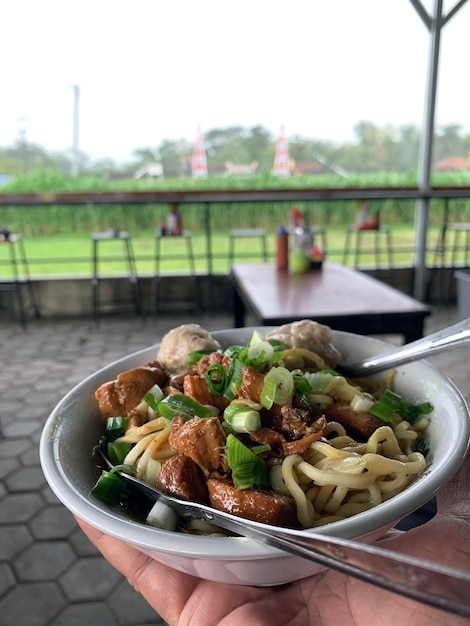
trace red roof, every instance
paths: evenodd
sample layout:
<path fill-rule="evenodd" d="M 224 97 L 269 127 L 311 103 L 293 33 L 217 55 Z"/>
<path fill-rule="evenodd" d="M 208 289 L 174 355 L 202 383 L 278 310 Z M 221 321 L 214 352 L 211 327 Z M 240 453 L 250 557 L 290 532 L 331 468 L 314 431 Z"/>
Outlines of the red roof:
<path fill-rule="evenodd" d="M 325 169 L 319 162 L 315 161 L 313 162 L 301 162 L 295 163 L 292 172 L 294 176 L 299 176 L 303 174 L 321 174 L 325 172 Z"/>
<path fill-rule="evenodd" d="M 435 163 L 433 169 L 437 171 L 462 170 L 470 170 L 470 160 L 465 158 L 455 156 L 457 157 L 450 157 Z"/>

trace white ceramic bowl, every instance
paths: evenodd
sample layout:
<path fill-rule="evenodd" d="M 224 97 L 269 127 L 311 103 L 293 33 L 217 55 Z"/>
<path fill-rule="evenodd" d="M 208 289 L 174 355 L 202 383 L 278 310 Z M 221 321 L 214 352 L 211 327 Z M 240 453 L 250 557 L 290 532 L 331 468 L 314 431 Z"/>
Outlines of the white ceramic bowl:
<path fill-rule="evenodd" d="M 177 569 L 202 578 L 231 584 L 276 585 L 307 577 L 319 571 L 318 565 L 248 539 L 236 537 L 205 537 L 163 531 L 134 522 L 88 495 L 95 481 L 92 468 L 91 451 L 101 435 L 101 424 L 94 392 L 99 385 L 114 378 L 117 374 L 155 358 L 157 347 L 153 346 L 112 363 L 89 377 L 69 392 L 55 408 L 44 427 L 40 444 L 41 463 L 48 483 L 57 496 L 68 509 L 105 533 L 123 540 L 159 561 Z M 452 477 L 463 462 L 469 444 L 469 410 L 463 397 L 453 384 L 431 365 L 424 362 L 418 362 L 396 369 L 395 390 L 410 401 L 430 401 L 434 406 L 429 433 L 431 451 L 427 459 L 429 466 L 425 473 L 402 493 L 369 511 L 317 529 L 319 533 L 370 542 L 375 540 L 400 520 L 424 504 Z M 375 339 L 334 331 L 334 342 L 346 360 L 355 360 L 387 350 L 390 346 Z M 252 328 L 212 332 L 223 346 L 246 343 L 252 335 Z M 270 329 L 258 328 L 263 334 Z"/>

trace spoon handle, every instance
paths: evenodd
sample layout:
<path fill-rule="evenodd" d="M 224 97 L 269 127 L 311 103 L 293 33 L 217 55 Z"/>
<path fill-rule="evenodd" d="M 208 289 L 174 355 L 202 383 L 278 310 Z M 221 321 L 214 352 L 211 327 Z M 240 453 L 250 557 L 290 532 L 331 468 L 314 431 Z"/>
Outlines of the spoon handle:
<path fill-rule="evenodd" d="M 366 359 L 362 361 L 338 367 L 338 371 L 348 377 L 356 377 L 373 374 L 394 367 L 415 361 L 464 344 L 470 342 L 470 317 L 457 323 L 408 344 Z"/>

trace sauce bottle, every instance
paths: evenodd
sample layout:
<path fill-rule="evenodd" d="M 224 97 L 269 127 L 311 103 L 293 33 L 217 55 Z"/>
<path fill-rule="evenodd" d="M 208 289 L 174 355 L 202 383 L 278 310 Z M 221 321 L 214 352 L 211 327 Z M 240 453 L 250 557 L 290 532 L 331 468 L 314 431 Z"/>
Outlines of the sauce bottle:
<path fill-rule="evenodd" d="M 280 226 L 277 232 L 276 245 L 276 265 L 278 270 L 286 270 L 288 267 L 288 257 L 289 249 L 288 232 L 284 226 Z"/>

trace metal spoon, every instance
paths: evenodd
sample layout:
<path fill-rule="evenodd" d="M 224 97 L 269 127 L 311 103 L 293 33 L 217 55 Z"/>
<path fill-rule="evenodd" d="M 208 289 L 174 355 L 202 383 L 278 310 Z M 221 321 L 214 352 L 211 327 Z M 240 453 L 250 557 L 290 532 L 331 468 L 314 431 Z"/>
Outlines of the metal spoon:
<path fill-rule="evenodd" d="M 470 572 L 452 568 L 370 545 L 349 540 L 321 535 L 313 532 L 279 528 L 237 517 L 204 505 L 182 500 L 163 494 L 156 488 L 126 473 L 117 472 L 130 486 L 148 498 L 149 511 L 158 501 L 167 505 L 182 519 L 202 519 L 242 536 L 248 537 L 370 583 L 377 586 L 451 613 L 470 618 Z M 96 446 L 93 453 L 96 462 L 103 469 L 112 469 L 112 465 L 100 446 Z"/>
<path fill-rule="evenodd" d="M 350 378 L 369 375 L 424 358 L 452 348 L 459 347 L 470 342 L 470 318 L 466 319 L 413 342 L 355 363 L 339 365 L 336 369 L 343 375 Z"/>

